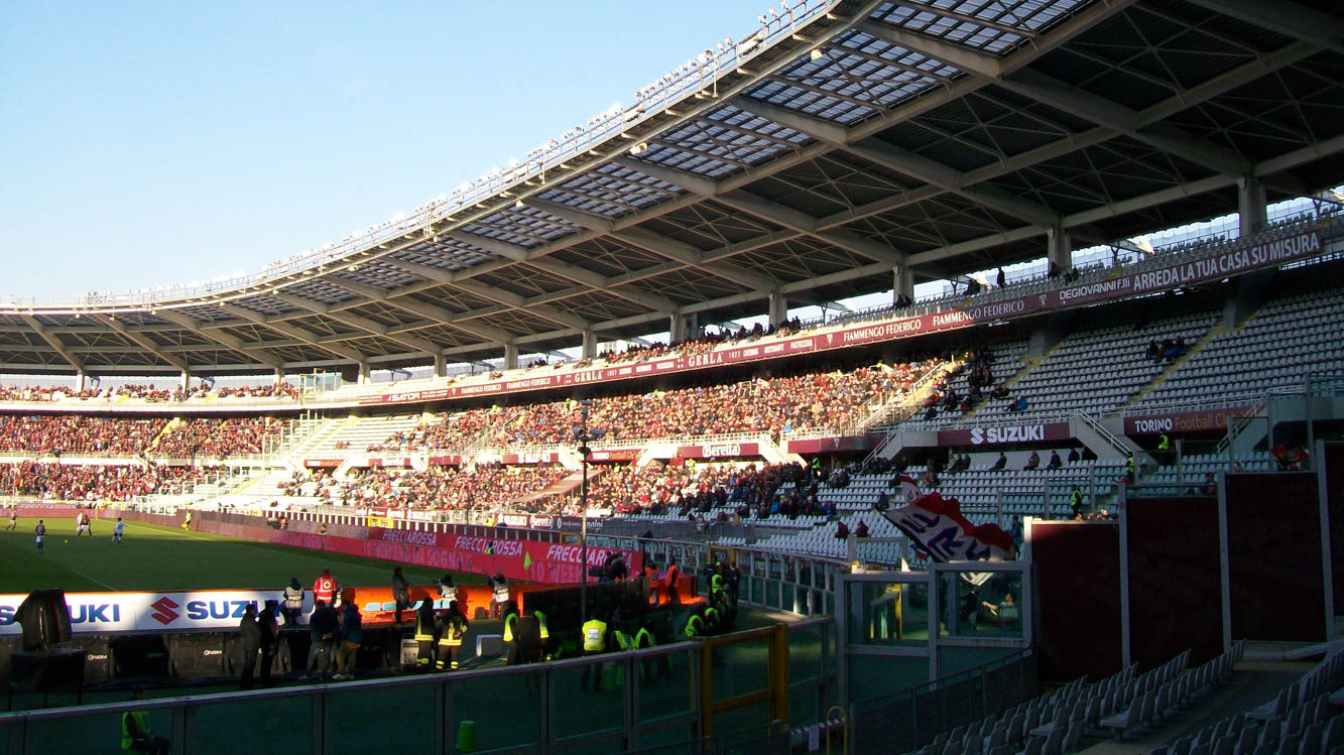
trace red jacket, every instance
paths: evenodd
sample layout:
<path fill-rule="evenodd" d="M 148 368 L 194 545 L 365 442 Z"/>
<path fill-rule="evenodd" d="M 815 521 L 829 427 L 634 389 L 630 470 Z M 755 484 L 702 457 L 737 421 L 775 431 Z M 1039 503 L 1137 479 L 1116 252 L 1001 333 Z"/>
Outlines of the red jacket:
<path fill-rule="evenodd" d="M 329 605 L 331 605 L 335 596 L 339 591 L 339 585 L 333 576 L 324 576 L 317 577 L 314 583 L 312 590 L 315 600 L 320 600 Z"/>

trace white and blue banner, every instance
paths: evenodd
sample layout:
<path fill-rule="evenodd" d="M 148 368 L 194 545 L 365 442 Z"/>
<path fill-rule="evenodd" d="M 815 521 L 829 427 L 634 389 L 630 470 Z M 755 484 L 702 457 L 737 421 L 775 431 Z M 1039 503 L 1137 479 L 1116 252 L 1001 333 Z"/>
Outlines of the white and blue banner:
<path fill-rule="evenodd" d="M 179 631 L 213 631 L 238 628 L 247 605 L 254 604 L 261 610 L 267 600 L 282 601 L 282 591 L 219 590 L 181 592 L 126 592 L 66 593 L 67 604 L 74 634 Z M 16 620 L 19 607 L 27 596 L 23 594 L 0 594 L 0 636 L 21 634 L 23 628 Z M 312 610 L 311 594 L 305 594 L 304 617 Z"/>

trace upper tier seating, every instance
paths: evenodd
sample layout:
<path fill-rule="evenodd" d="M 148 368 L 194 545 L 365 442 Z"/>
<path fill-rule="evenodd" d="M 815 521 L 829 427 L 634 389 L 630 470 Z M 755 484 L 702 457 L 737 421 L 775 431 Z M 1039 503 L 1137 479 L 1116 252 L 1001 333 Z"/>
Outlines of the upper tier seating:
<path fill-rule="evenodd" d="M 1344 292 L 1336 290 L 1286 298 L 1268 303 L 1238 330 L 1217 335 L 1204 348 L 1175 370 L 1167 380 L 1139 403 L 1139 408 L 1180 403 L 1195 404 L 1213 399 L 1226 402 L 1241 399 L 1249 403 L 1261 400 L 1268 389 L 1276 387 L 1301 387 L 1307 374 L 1340 370 L 1344 362 Z"/>

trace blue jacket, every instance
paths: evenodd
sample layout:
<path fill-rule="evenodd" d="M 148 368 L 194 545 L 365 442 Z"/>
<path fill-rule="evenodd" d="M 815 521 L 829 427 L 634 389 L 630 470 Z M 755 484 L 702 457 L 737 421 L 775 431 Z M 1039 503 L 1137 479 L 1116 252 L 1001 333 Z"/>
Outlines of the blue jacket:
<path fill-rule="evenodd" d="M 350 602 L 343 608 L 341 627 L 342 639 L 347 642 L 362 643 L 362 617 L 356 605 Z"/>

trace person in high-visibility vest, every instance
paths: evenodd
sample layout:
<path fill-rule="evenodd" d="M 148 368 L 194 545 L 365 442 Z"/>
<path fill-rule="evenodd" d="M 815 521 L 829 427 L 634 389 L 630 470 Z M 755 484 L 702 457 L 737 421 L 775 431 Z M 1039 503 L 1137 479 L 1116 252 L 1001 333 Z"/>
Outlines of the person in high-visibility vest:
<path fill-rule="evenodd" d="M 489 579 L 492 586 L 492 616 L 495 618 L 502 618 L 505 614 L 504 608 L 510 601 L 510 591 L 507 579 L 501 572 Z"/>
<path fill-rule="evenodd" d="M 329 569 L 324 569 L 321 574 L 314 582 L 312 590 L 315 600 L 320 600 L 326 604 L 335 607 L 340 593 L 339 582 L 334 578 Z"/>
<path fill-rule="evenodd" d="M 143 711 L 129 711 L 122 714 L 120 746 L 123 751 L 145 752 L 155 755 L 167 755 L 170 751 L 170 743 L 166 738 L 154 736 L 150 727 L 149 714 Z M 142 700 L 144 696 L 144 688 L 136 688 L 133 693 L 133 700 Z"/>
<path fill-rule="evenodd" d="M 699 609 L 688 617 L 683 633 L 686 638 L 691 640 L 702 637 L 706 634 L 705 623 Z"/>
<path fill-rule="evenodd" d="M 583 642 L 583 651 L 585 656 L 595 656 L 606 652 L 607 642 L 608 623 L 594 616 L 582 624 L 581 631 Z M 593 691 L 601 691 L 603 665 L 599 662 L 584 666 L 581 689 L 587 689 L 590 675 L 595 675 Z"/>
<path fill-rule="evenodd" d="M 721 616 L 719 610 L 712 605 L 704 609 L 704 623 L 706 634 L 714 634 L 719 631 L 721 624 Z"/>
<path fill-rule="evenodd" d="M 669 656 L 661 655 L 656 659 L 645 659 L 641 665 L 641 677 L 644 684 L 651 684 L 655 679 L 655 663 L 657 671 L 656 676 L 660 679 L 670 679 L 671 675 Z M 647 625 L 639 628 L 634 637 L 634 645 L 636 649 L 641 650 L 649 649 L 656 646 L 656 641 L 653 633 Z"/>
<path fill-rule="evenodd" d="M 469 623 L 454 601 L 449 607 L 442 620 L 438 642 L 438 653 L 435 665 L 436 670 L 457 670 L 459 666 L 459 655 Z"/>
<path fill-rule="evenodd" d="M 517 643 L 515 639 L 515 632 L 519 616 L 517 609 L 512 602 L 507 602 L 502 609 L 503 615 L 503 642 L 506 653 L 506 660 L 509 665 L 515 665 L 519 662 Z"/>
<path fill-rule="evenodd" d="M 433 602 L 426 597 L 420 601 L 417 612 L 416 628 L 414 638 L 418 645 L 417 668 L 421 670 L 428 670 L 434 659 L 434 649 L 437 639 L 437 632 L 436 619 L 433 606 Z"/>
<path fill-rule="evenodd" d="M 457 588 L 454 583 L 452 576 L 446 573 L 440 580 L 440 598 L 445 601 L 445 605 L 450 605 L 454 603 L 458 600 Z"/>
<path fill-rule="evenodd" d="M 532 615 L 537 619 L 539 627 L 540 648 L 542 657 L 546 660 L 552 660 L 552 651 L 550 645 L 550 636 L 547 623 L 547 617 L 544 612 L 537 610 L 532 610 Z"/>

